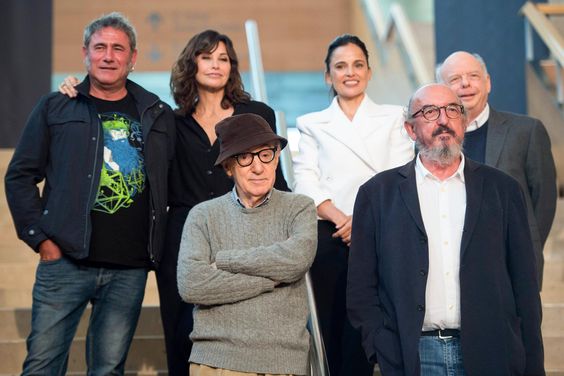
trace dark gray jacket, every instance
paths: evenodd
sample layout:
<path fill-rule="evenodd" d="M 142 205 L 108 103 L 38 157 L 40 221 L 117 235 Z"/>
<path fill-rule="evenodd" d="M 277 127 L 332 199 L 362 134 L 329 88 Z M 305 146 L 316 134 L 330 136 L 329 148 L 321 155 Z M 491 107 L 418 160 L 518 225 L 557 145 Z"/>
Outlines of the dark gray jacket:
<path fill-rule="evenodd" d="M 43 97 L 32 111 L 8 168 L 5 179 L 6 196 L 19 238 L 37 251 L 40 243 L 47 239 L 53 240 L 67 256 L 77 259 L 88 257 L 91 234 L 90 213 L 97 195 L 103 159 L 103 136 L 100 119 L 93 103 L 89 97 L 90 82 L 87 77 L 77 88 L 79 94 L 77 98 L 71 99 L 59 93 L 52 93 Z M 125 87 L 135 100 L 143 128 L 145 165 L 150 195 L 150 235 L 147 250 L 153 263 L 157 264 L 161 257 L 166 221 L 168 167 L 174 153 L 175 135 L 175 126 L 173 113 L 170 107 L 156 96 L 128 79 Z M 44 185 L 41 193 L 37 185 L 43 181 Z"/>

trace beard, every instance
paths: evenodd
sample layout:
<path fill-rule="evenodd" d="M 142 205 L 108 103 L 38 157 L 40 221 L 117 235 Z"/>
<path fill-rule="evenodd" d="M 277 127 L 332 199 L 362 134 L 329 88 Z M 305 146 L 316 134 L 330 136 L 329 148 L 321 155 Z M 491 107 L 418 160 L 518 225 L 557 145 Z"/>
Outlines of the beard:
<path fill-rule="evenodd" d="M 444 127 L 442 127 L 432 134 L 433 137 L 437 137 L 444 133 L 450 134 L 453 138 L 454 142 L 450 144 L 443 142 L 438 146 L 429 146 L 420 139 L 418 137 L 415 142 L 416 147 L 422 158 L 437 164 L 442 167 L 448 166 L 454 163 L 461 156 L 463 137 L 457 137 L 451 129 Z"/>

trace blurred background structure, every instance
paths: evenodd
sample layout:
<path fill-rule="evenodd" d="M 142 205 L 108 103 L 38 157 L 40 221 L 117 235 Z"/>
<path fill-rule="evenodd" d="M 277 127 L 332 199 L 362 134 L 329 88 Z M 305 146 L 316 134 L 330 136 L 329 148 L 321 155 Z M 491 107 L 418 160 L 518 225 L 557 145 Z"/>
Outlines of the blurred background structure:
<path fill-rule="evenodd" d="M 324 59 L 327 45 L 336 36 L 345 33 L 357 34 L 368 45 L 373 76 L 367 93 L 375 102 L 405 105 L 415 87 L 434 80 L 434 64 L 456 50 L 475 51 L 485 58 L 493 80 L 490 102 L 497 109 L 528 114 L 543 120 L 551 138 L 561 194 L 564 186 L 564 0 L 527 3 L 523 0 L 306 0 L 218 0 L 198 1 L 176 0 L 101 0 L 93 2 L 71 0 L 6 0 L 1 3 L 0 22 L 2 54 L 0 72 L 4 73 L 0 93 L 0 173 L 2 177 L 28 115 L 41 96 L 52 90 L 69 74 L 83 78 L 82 37 L 84 25 L 104 13 L 119 11 L 125 14 L 137 28 L 139 56 L 135 71 L 130 77 L 175 107 L 169 91 L 170 68 L 191 35 L 206 29 L 215 29 L 232 37 L 240 60 L 246 89 L 254 96 L 245 25 L 246 20 L 255 20 L 258 27 L 266 91 L 266 101 L 285 118 L 292 151 L 297 152 L 296 116 L 325 108 L 332 99 L 324 78 Z M 17 239 L 8 211 L 2 183 L 0 187 L 0 375 L 19 374 L 25 352 L 25 338 L 29 331 L 31 293 L 37 256 Z M 564 211 L 564 202 L 560 199 L 556 219 L 545 249 L 546 266 L 543 296 L 546 367 L 550 375 L 564 375 Z M 127 365 L 128 374 L 148 375 L 167 374 L 155 282 L 151 274 L 140 322 Z M 75 340 L 68 368 L 74 374 L 84 374 L 84 321 Z"/>

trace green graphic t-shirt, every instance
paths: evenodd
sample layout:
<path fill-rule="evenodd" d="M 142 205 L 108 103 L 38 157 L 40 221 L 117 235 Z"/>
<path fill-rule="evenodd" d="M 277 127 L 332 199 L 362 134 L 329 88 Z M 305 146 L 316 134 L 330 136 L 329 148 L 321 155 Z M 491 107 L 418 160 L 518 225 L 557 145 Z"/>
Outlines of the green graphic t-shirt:
<path fill-rule="evenodd" d="M 111 267 L 145 267 L 149 265 L 149 260 L 147 248 L 149 228 L 149 218 L 148 185 L 145 172 L 143 133 L 134 99 L 129 95 L 118 101 L 108 101 L 92 98 L 98 111 L 103 135 L 103 163 L 97 197 L 91 215 L 93 229 L 88 263 Z"/>

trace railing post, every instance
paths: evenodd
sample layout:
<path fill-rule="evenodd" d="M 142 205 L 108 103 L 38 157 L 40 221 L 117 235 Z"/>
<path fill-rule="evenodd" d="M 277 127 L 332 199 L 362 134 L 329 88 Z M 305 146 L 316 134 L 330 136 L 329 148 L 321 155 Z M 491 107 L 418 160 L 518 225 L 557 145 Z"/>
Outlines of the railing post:
<path fill-rule="evenodd" d="M 294 187 L 294 176 L 292 163 L 291 156 L 291 151 L 289 145 L 282 151 L 281 158 L 281 166 L 283 174 L 289 187 Z M 287 125 L 285 116 L 284 112 L 279 111 L 275 111 L 277 128 L 277 133 L 281 136 L 288 139 Z"/>
<path fill-rule="evenodd" d="M 525 41 L 525 48 L 526 58 L 528 62 L 532 62 L 534 59 L 533 36 L 531 26 L 527 19 L 525 17 L 524 21 Z"/>
<path fill-rule="evenodd" d="M 563 67 L 560 63 L 560 62 L 555 59 L 556 77 L 556 91 L 558 104 L 561 106 L 564 104 L 564 88 L 562 71 Z"/>
<path fill-rule="evenodd" d="M 256 21 L 252 20 L 247 20 L 245 23 L 246 34 L 249 53 L 249 57 L 251 76 L 253 91 L 253 98 L 264 103 L 268 103 L 262 57 L 258 32 L 258 27 Z"/>

